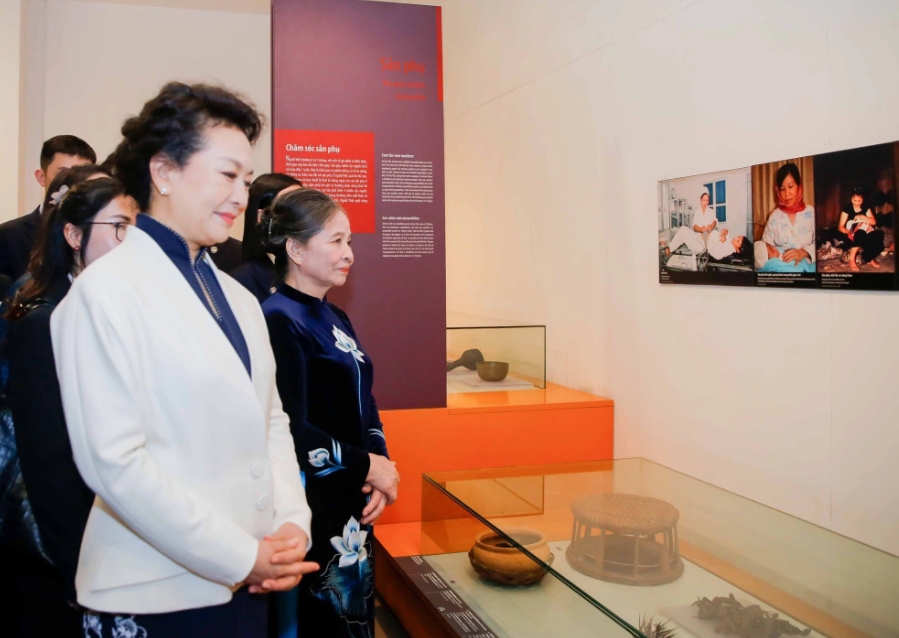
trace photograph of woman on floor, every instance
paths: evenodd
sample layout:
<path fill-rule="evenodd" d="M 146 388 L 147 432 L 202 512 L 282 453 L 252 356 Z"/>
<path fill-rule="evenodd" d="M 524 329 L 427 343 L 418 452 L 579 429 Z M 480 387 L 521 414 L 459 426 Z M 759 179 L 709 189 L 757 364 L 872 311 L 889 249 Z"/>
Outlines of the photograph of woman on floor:
<path fill-rule="evenodd" d="M 895 269 L 894 203 L 897 177 L 895 157 L 899 150 L 899 145 L 889 143 L 819 155 L 814 157 L 814 200 L 816 212 L 817 270 L 821 274 L 840 273 L 861 274 L 863 283 L 857 282 L 852 285 L 880 289 L 891 286 Z"/>
<path fill-rule="evenodd" d="M 815 215 L 814 208 L 804 202 L 802 180 L 798 166 L 791 162 L 780 167 L 776 174 L 774 184 L 774 194 L 777 205 L 768 217 L 761 240 L 755 243 L 754 253 L 757 272 L 798 272 L 815 273 Z"/>
<path fill-rule="evenodd" d="M 863 263 L 867 263 L 876 268 L 881 268 L 876 260 L 884 248 L 884 232 L 876 228 L 877 224 L 874 214 L 867 204 L 865 194 L 865 189 L 861 187 L 855 187 L 852 192 L 851 200 L 841 211 L 839 226 L 839 232 L 845 235 L 851 244 L 848 256 L 849 268 L 854 271 L 859 271 L 859 260 Z"/>

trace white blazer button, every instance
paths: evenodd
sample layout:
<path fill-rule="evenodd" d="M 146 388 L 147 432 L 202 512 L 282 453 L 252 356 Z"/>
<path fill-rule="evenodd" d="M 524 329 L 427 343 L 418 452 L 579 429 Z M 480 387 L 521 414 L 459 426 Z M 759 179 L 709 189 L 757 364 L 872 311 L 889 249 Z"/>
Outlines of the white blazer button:
<path fill-rule="evenodd" d="M 257 510 L 262 511 L 266 510 L 269 506 L 270 500 L 268 496 L 261 496 L 256 502 L 256 506 Z"/>
<path fill-rule="evenodd" d="M 210 250 L 212 254 L 216 254 L 218 251 L 218 247 L 216 246 L 212 246 Z"/>
<path fill-rule="evenodd" d="M 266 463 L 260 460 L 255 462 L 252 467 L 251 472 L 253 476 L 258 479 L 264 476 L 266 468 Z"/>

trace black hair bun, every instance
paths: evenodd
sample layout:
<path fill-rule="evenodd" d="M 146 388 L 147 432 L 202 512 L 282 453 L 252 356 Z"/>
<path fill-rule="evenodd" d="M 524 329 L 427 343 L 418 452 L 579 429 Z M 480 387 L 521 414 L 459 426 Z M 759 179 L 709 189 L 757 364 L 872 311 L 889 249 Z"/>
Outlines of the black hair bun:
<path fill-rule="evenodd" d="M 280 235 L 277 231 L 277 224 L 275 220 L 275 214 L 273 205 L 269 205 L 261 211 L 260 220 L 257 226 L 257 233 L 265 249 L 268 253 L 277 254 L 281 248 L 285 245 L 287 238 Z"/>

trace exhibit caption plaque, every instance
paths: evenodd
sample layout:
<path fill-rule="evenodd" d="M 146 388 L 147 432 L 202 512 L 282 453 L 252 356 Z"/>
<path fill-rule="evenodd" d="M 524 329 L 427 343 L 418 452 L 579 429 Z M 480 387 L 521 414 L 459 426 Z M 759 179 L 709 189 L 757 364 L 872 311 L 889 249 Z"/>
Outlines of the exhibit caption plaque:
<path fill-rule="evenodd" d="M 422 555 L 395 558 L 397 564 L 438 613 L 447 626 L 460 638 L 497 638 L 497 636 L 471 608 L 433 568 Z"/>

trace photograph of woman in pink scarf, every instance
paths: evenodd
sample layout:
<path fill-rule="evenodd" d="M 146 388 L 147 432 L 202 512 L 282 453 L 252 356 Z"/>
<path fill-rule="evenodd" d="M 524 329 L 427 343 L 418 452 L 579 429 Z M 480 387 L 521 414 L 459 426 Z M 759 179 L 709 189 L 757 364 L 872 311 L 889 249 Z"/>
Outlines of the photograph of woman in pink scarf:
<path fill-rule="evenodd" d="M 794 163 L 787 163 L 780 167 L 775 176 L 774 195 L 777 206 L 768 217 L 761 240 L 755 244 L 755 259 L 757 272 L 796 272 L 815 273 L 815 212 L 812 206 L 806 204 L 803 198 L 802 180 L 798 166 Z"/>

